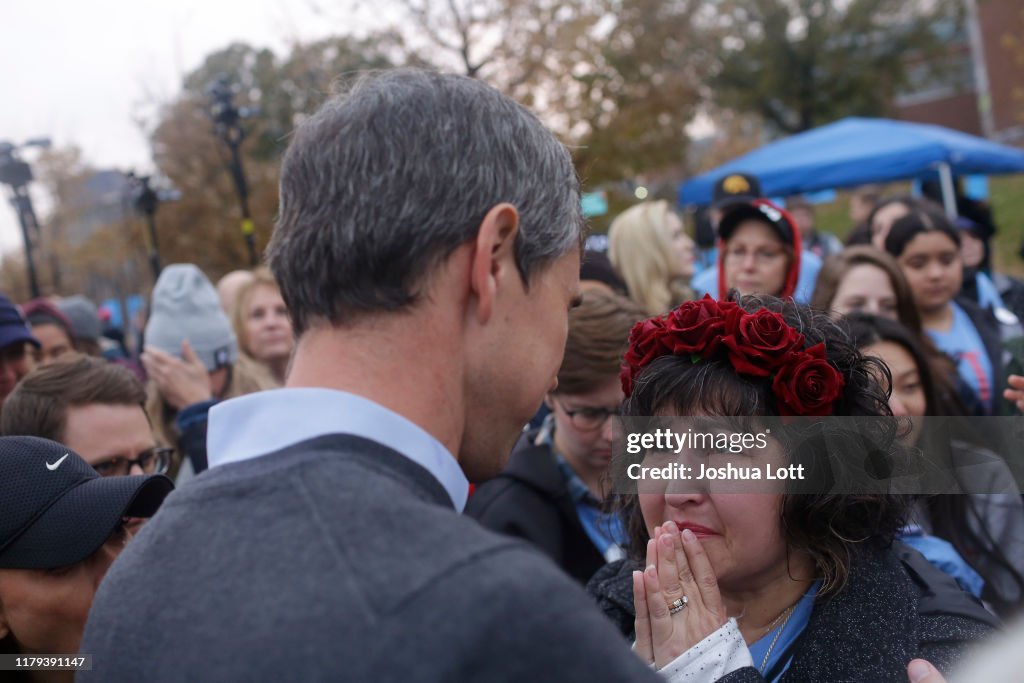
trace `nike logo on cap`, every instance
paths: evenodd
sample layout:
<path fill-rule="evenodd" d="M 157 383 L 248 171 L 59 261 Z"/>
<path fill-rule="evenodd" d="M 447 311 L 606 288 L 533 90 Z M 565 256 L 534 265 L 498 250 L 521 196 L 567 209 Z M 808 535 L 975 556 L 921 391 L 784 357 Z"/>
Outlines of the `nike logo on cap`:
<path fill-rule="evenodd" d="M 67 453 L 53 464 L 46 463 L 47 470 L 54 471 L 59 468 L 66 458 L 69 457 L 69 453 Z"/>

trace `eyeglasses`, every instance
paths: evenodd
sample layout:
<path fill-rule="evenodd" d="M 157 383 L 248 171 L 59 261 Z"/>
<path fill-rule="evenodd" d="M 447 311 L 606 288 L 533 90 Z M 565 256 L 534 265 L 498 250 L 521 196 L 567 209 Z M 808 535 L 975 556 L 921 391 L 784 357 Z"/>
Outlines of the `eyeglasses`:
<path fill-rule="evenodd" d="M 132 467 L 137 464 L 146 474 L 162 474 L 167 471 L 174 449 L 166 447 L 155 447 L 139 454 L 137 458 L 133 459 L 122 457 L 116 457 L 97 463 L 92 467 L 102 476 L 124 476 L 130 474 Z"/>
<path fill-rule="evenodd" d="M 776 260 L 785 254 L 785 250 L 773 249 L 757 249 L 752 252 L 756 263 L 760 265 L 766 265 Z M 741 262 L 745 260 L 749 252 L 745 249 L 730 249 L 725 252 L 725 259 L 734 262 Z"/>
<path fill-rule="evenodd" d="M 617 408 L 613 409 L 594 407 L 585 407 L 575 410 L 569 410 L 565 408 L 564 404 L 558 402 L 559 406 L 562 410 L 569 418 L 572 425 L 577 429 L 584 431 L 593 431 L 602 428 L 605 424 L 609 417 L 621 415 L 621 409 Z"/>

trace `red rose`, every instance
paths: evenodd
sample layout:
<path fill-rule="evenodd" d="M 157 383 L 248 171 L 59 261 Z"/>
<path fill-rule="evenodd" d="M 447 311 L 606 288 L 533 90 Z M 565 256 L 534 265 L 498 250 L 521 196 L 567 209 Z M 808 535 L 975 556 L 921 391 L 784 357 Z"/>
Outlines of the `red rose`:
<path fill-rule="evenodd" d="M 791 354 L 801 349 L 804 342 L 804 336 L 789 326 L 780 314 L 764 309 L 739 317 L 733 333 L 724 337 L 722 343 L 727 347 L 731 364 L 738 373 L 766 377 L 788 361 Z"/>
<path fill-rule="evenodd" d="M 698 355 L 704 359 L 710 358 L 717 350 L 721 342 L 721 338 L 725 331 L 725 320 L 721 304 L 706 294 L 703 299 L 684 303 L 669 313 L 666 321 L 667 333 L 665 343 L 673 354 L 684 356 Z"/>
<path fill-rule="evenodd" d="M 818 344 L 810 349 L 790 356 L 790 360 L 779 369 L 773 381 L 773 391 L 778 401 L 777 406 L 781 416 L 826 416 L 832 414 L 834 401 L 840 397 L 845 383 L 842 375 L 825 358 L 825 344 Z"/>
<path fill-rule="evenodd" d="M 644 367 L 657 357 L 671 353 L 670 349 L 664 344 L 664 337 L 667 331 L 664 318 L 654 317 L 635 324 L 631 330 L 629 338 L 629 348 L 624 356 L 620 378 L 625 396 L 631 395 L 634 381 Z"/>
<path fill-rule="evenodd" d="M 720 310 L 724 320 L 724 331 L 725 335 L 729 335 L 733 334 L 737 331 L 740 320 L 747 315 L 746 311 L 737 304 L 733 302 L 724 302 L 720 304 Z"/>

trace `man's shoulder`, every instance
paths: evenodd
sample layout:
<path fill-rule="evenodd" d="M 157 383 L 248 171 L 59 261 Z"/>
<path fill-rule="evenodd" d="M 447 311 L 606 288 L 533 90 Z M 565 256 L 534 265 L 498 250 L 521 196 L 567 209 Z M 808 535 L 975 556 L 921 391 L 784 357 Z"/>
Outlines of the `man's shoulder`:
<path fill-rule="evenodd" d="M 185 486 L 153 520 L 126 553 L 125 561 L 141 569 L 148 566 L 187 565 L 197 552 L 218 563 L 246 566 L 248 579 L 271 586 L 280 581 L 283 590 L 302 589 L 285 579 L 277 555 L 283 550 L 313 554 L 300 569 L 305 576 L 335 577 L 344 574 L 352 592 L 369 596 L 375 612 L 388 612 L 415 595 L 426 595 L 446 585 L 450 576 L 460 573 L 459 591 L 475 591 L 499 576 L 506 580 L 517 575 L 548 576 L 537 571 L 536 564 L 546 567 L 548 560 L 520 542 L 487 530 L 440 499 L 440 484 L 417 472 L 415 463 L 394 463 L 387 465 L 370 460 L 359 462 L 349 454 L 297 451 L 294 455 L 261 464 L 255 461 L 222 466 L 237 471 L 218 473 L 216 467 Z M 191 576 L 216 584 L 221 577 L 200 572 Z M 208 542 L 214 536 L 222 541 L 215 545 Z"/>
<path fill-rule="evenodd" d="M 350 496 L 373 496 L 379 487 L 391 485 L 415 489 L 442 503 L 450 502 L 442 486 L 430 472 L 403 454 L 371 439 L 345 434 L 328 434 L 295 443 L 257 457 L 213 467 L 198 477 L 180 492 L 179 500 L 208 499 L 221 499 L 226 505 L 235 503 L 227 493 L 233 490 L 291 488 L 297 480 L 311 481 L 318 477 L 328 479 L 343 485 Z M 324 502 L 331 502 L 337 496 L 327 496 Z"/>
<path fill-rule="evenodd" d="M 330 467 L 326 473 L 313 469 L 300 476 L 290 471 L 287 483 L 278 479 L 272 500 L 262 495 L 238 499 L 252 519 L 232 520 L 225 507 L 198 523 L 193 507 L 183 503 L 171 517 L 157 516 L 115 563 L 97 596 L 85 643 L 99 653 L 109 653 L 139 632 L 154 628 L 165 634 L 171 649 L 195 653 L 190 662 L 167 662 L 173 669 L 190 670 L 204 658 L 225 659 L 226 635 L 239 623 L 247 624 L 247 639 L 235 649 L 278 640 L 343 655 L 350 667 L 396 667 L 380 654 L 379 644 L 414 641 L 424 654 L 424 680 L 441 680 L 437 674 L 447 666 L 477 673 L 456 680 L 509 681 L 545 673 L 570 681 L 578 671 L 590 680 L 646 680 L 638 661 L 578 585 L 542 555 L 523 542 L 488 531 L 468 517 L 395 489 L 346 479 Z M 294 665 L 275 655 L 264 665 L 267 671 L 285 671 Z M 331 503 L 317 504 L 333 491 Z M 353 495 L 360 487 L 371 491 Z"/>

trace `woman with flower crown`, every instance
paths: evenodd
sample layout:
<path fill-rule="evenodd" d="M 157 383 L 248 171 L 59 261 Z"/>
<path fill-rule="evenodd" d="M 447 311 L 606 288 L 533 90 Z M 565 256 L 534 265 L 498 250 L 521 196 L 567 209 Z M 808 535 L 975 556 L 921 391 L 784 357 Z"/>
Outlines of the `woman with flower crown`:
<path fill-rule="evenodd" d="M 648 482 L 619 498 L 630 536 L 629 559 L 605 566 L 587 586 L 605 612 L 634 643 L 634 651 L 673 681 L 906 681 L 909 662 L 920 657 L 947 671 L 970 643 L 990 632 L 996 623 L 978 602 L 912 550 L 894 541 L 909 508 L 905 496 L 788 482 L 743 483 L 745 490 L 719 482 L 669 480 Z M 842 468 L 867 461 L 857 439 L 828 440 L 829 431 L 850 420 L 803 420 L 807 417 L 854 417 L 878 430 L 870 456 L 896 464 L 895 450 L 877 450 L 895 441 L 886 393 L 879 381 L 880 362 L 861 355 L 840 326 L 822 314 L 788 300 L 734 296 L 734 301 L 703 300 L 685 303 L 667 315 L 636 324 L 622 371 L 625 415 L 664 421 L 672 416 L 737 425 L 766 436 L 766 446 L 736 455 L 752 466 L 800 463 L 833 482 L 854 480 Z M 806 421 L 815 423 L 819 439 L 793 440 Z M 711 462 L 721 453 L 687 454 Z"/>

